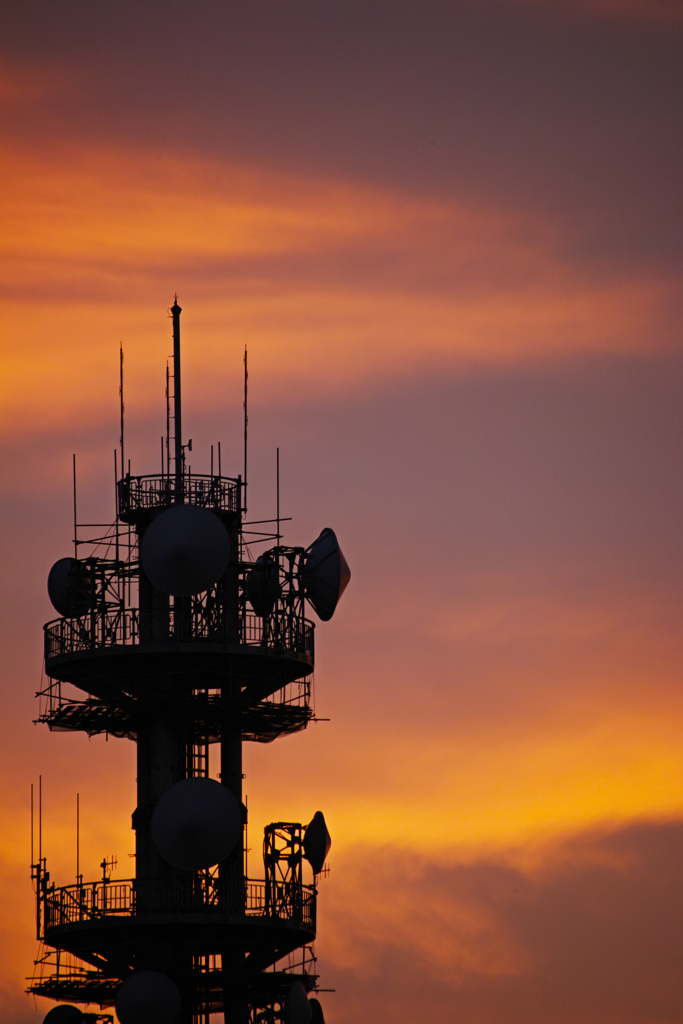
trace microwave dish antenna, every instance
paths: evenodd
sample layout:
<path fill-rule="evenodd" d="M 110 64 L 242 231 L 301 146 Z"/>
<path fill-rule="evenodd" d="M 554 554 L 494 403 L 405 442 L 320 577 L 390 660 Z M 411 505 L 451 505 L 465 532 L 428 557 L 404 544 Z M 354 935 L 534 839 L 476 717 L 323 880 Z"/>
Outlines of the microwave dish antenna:
<path fill-rule="evenodd" d="M 241 812 L 238 802 L 229 790 L 216 781 L 205 777 L 190 777 L 176 783 L 166 791 L 156 805 L 151 819 L 151 835 L 157 848 L 166 861 L 176 868 L 193 871 L 211 867 L 225 859 L 236 845 L 242 830 Z"/>
<path fill-rule="evenodd" d="M 325 527 L 318 538 L 306 549 L 306 558 L 304 568 L 304 588 L 306 597 L 321 620 L 329 621 L 333 615 L 340 599 L 350 580 L 351 573 L 333 530 Z"/>
<path fill-rule="evenodd" d="M 331 846 L 331 838 L 322 812 L 317 811 L 305 831 L 303 842 L 304 857 L 311 864 L 314 874 L 319 874 L 322 870 Z"/>
<path fill-rule="evenodd" d="M 55 1007 L 48 1012 L 43 1021 L 43 1024 L 82 1024 L 85 1019 L 83 1014 L 77 1007 L 67 1004 L 63 1004 Z"/>
<path fill-rule="evenodd" d="M 311 1024 L 325 1024 L 324 1016 L 321 1004 L 317 998 L 310 998 L 309 1001 L 312 1013 L 311 1020 Z"/>
<path fill-rule="evenodd" d="M 175 1024 L 179 1017 L 181 1008 L 181 999 L 178 989 L 172 980 L 165 975 L 154 971 L 141 971 L 133 974 L 125 980 L 118 990 L 116 997 L 115 1008 L 120 1024 Z"/>
<path fill-rule="evenodd" d="M 92 593 L 91 574 L 87 565 L 73 557 L 66 557 L 58 560 L 53 566 L 48 576 L 47 588 L 49 597 L 56 611 L 62 616 L 69 618 L 76 618 L 84 615 L 92 608 Z"/>
<path fill-rule="evenodd" d="M 311 1024 L 312 1016 L 312 1010 L 305 990 L 301 982 L 297 981 L 290 988 L 286 998 L 284 1018 L 285 1018 L 285 1024 Z"/>
<path fill-rule="evenodd" d="M 267 552 L 257 559 L 253 569 L 246 576 L 246 591 L 247 597 L 257 615 L 266 618 L 273 610 L 282 594 L 282 587 L 279 576 L 279 568 L 271 553 Z"/>
<path fill-rule="evenodd" d="M 143 570 L 154 586 L 164 593 L 173 596 L 191 596 L 208 590 L 222 575 L 227 567 L 230 555 L 230 540 L 226 528 L 217 516 L 208 509 L 193 505 L 178 505 L 164 511 L 153 520 L 144 534 L 141 545 L 141 561 Z"/>

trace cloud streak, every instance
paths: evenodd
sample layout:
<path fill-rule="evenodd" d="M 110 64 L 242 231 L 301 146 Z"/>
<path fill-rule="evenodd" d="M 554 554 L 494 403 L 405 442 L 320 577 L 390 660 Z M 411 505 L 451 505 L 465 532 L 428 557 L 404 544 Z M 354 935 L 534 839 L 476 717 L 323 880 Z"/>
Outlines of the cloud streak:
<path fill-rule="evenodd" d="M 11 152 L 5 165 L 3 267 L 6 340 L 3 352 L 6 430 L 64 421 L 65 405 L 54 406 L 47 397 L 57 386 L 80 417 L 97 415 L 89 380 L 103 377 L 123 336 L 138 362 L 132 385 L 143 395 L 167 350 L 157 308 L 169 298 L 168 281 L 178 279 L 203 343 L 197 372 L 208 395 L 212 392 L 215 364 L 229 336 L 237 349 L 248 342 L 267 390 L 297 379 L 310 387 L 343 388 L 375 374 L 408 375 L 425 366 L 460 367 L 535 359 L 554 360 L 588 353 L 666 351 L 676 347 L 677 275 L 579 272 L 566 258 L 567 234 L 559 222 L 460 202 L 437 201 L 341 180 L 286 176 L 216 160 L 179 159 L 160 152 L 69 150 L 54 154 L 49 165 L 27 152 Z"/>
<path fill-rule="evenodd" d="M 350 1018 L 369 1020 L 388 1013 L 399 1024 L 421 1017 L 442 1024 L 458 1019 L 465 1024 L 525 1024 L 531 1021 L 559 1024 L 618 1020 L 626 1024 L 671 1024 L 678 1019 L 683 993 L 678 966 L 681 954 L 680 921 L 683 896 L 681 869 L 683 827 L 679 821 L 638 823 L 614 832 L 580 834 L 533 855 L 519 850 L 497 858 L 474 858 L 466 863 L 415 857 L 389 848 L 350 855 L 333 866 L 335 887 L 324 885 L 326 968 L 338 987 L 338 995 L 327 997 L 325 1007 L 332 1023 Z"/>

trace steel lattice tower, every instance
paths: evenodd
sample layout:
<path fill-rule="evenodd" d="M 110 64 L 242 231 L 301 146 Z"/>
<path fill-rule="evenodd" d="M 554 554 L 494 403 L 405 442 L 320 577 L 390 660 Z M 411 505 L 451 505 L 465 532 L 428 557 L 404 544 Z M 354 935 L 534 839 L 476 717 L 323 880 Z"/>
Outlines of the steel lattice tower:
<path fill-rule="evenodd" d="M 194 870 L 175 866 L 162 856 L 154 840 L 152 820 L 158 801 L 182 780 L 209 776 L 209 745 L 220 746 L 220 782 L 234 796 L 244 822 L 242 747 L 244 740 L 267 742 L 305 728 L 313 716 L 310 696 L 314 657 L 314 624 L 305 618 L 306 599 L 328 620 L 350 574 L 330 529 L 309 549 L 282 546 L 279 519 L 274 546 L 255 561 L 249 552 L 245 516 L 246 480 L 213 472 L 204 476 L 190 472 L 183 443 L 180 364 L 180 308 L 176 300 L 171 310 L 174 348 L 173 373 L 167 376 L 167 433 L 161 473 L 136 477 L 123 467 L 123 396 L 122 401 L 121 463 L 115 523 L 104 536 L 77 541 L 76 558 L 58 561 L 51 575 L 51 596 L 61 616 L 44 627 L 47 686 L 41 693 L 39 720 L 55 731 L 78 731 L 131 739 L 137 744 L 137 804 L 131 819 L 136 838 L 135 878 L 114 881 L 105 857 L 100 880 L 58 887 L 52 882 L 41 850 L 32 870 L 37 900 L 37 932 L 44 946 L 28 991 L 62 1001 L 100 1006 L 100 1012 L 84 1012 L 83 1020 L 106 1021 L 122 982 L 145 971 L 170 977 L 181 997 L 179 1024 L 208 1024 L 210 1014 L 223 1013 L 226 1024 L 269 1024 L 297 1020 L 323 1020 L 317 1000 L 291 1010 L 293 986 L 309 994 L 318 988 L 312 945 L 316 932 L 317 877 L 329 847 L 329 836 L 319 812 L 306 830 L 300 823 L 275 822 L 264 829 L 264 878 L 246 878 L 244 830 L 229 854 L 216 865 Z M 151 525 L 177 506 L 193 506 L 216 518 L 229 537 L 229 559 L 216 580 L 197 594 L 169 594 L 147 573 L 140 548 Z"/>

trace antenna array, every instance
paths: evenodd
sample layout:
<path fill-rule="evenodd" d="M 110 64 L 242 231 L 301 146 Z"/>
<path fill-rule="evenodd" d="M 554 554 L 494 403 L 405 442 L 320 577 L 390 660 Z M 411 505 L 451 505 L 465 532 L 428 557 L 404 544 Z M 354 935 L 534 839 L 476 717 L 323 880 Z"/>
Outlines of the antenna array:
<path fill-rule="evenodd" d="M 120 353 L 121 475 L 116 483 L 116 517 L 112 526 L 78 524 L 74 457 L 74 558 L 60 558 L 49 575 L 49 594 L 60 617 L 45 626 L 45 667 L 49 682 L 42 692 L 39 719 L 55 731 L 77 731 L 131 739 L 137 745 L 137 805 L 131 817 L 136 840 L 135 878 L 113 880 L 116 859 L 104 857 L 100 880 L 84 882 L 82 873 L 80 795 L 77 799 L 76 885 L 57 886 L 50 879 L 42 843 L 42 782 L 39 791 L 38 859 L 32 864 L 38 937 L 44 946 L 28 991 L 61 1001 L 44 1019 L 51 1024 L 113 1020 L 106 1010 L 114 1006 L 120 1024 L 208 1024 L 210 1014 L 223 1014 L 226 1024 L 321 1024 L 321 1004 L 309 995 L 319 989 L 312 946 L 316 931 L 317 882 L 331 844 L 322 812 L 316 812 L 309 825 L 278 822 L 264 829 L 264 879 L 249 879 L 246 870 L 247 807 L 243 799 L 242 742 L 267 742 L 305 728 L 314 715 L 310 704 L 314 624 L 305 616 L 309 603 L 323 621 L 331 617 L 350 575 L 333 531 L 326 529 L 308 549 L 281 544 L 278 448 L 276 533 L 246 530 L 247 414 L 247 353 L 244 357 L 244 477 L 223 477 L 218 444 L 218 472 L 202 476 L 185 465 L 182 425 L 180 355 L 180 308 L 176 297 L 170 311 L 173 324 L 173 373 L 166 372 L 167 419 L 160 474 L 134 476 L 124 462 L 123 348 Z M 274 543 L 253 561 L 244 557 L 251 547 Z M 82 1011 L 75 1004 L 97 1004 L 101 1012 Z M 78 528 L 99 529 L 86 540 Z"/>

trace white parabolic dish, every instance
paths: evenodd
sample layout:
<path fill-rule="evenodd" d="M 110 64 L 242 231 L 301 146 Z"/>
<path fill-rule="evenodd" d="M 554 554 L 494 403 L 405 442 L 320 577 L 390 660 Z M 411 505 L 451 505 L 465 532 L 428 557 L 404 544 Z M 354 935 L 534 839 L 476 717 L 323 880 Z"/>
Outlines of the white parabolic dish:
<path fill-rule="evenodd" d="M 167 594 L 175 596 L 190 596 L 205 591 L 217 581 L 226 569 L 230 554 L 230 539 L 225 526 L 212 511 L 193 505 L 178 505 L 166 510 L 154 519 L 144 534 L 141 545 L 141 561 L 143 570 L 155 587 Z"/>

